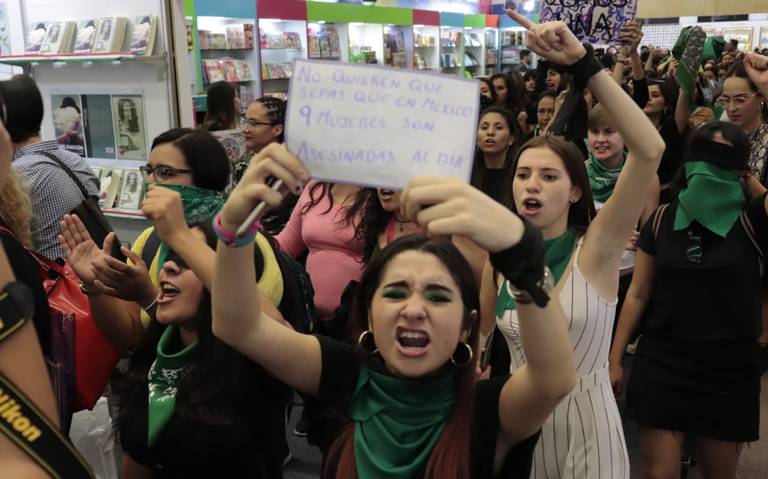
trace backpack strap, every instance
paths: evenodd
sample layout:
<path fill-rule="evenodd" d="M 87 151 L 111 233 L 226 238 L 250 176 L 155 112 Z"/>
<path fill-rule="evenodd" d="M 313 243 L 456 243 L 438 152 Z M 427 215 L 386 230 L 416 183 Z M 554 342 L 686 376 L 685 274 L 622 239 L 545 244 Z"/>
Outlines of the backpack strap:
<path fill-rule="evenodd" d="M 0 373 L 0 432 L 27 454 L 54 479 L 90 479 L 94 477 L 87 463 L 54 423 L 38 409 L 32 400 L 19 389 L 4 374 Z M 0 322 L 0 342 L 10 336 L 28 320 L 22 319 L 14 324 Z"/>
<path fill-rule="evenodd" d="M 758 254 L 760 267 L 761 276 L 764 271 L 765 265 L 765 256 L 764 252 L 756 238 L 756 233 L 750 219 L 746 213 L 746 210 L 742 210 L 739 217 L 742 226 L 751 242 L 755 248 Z"/>
<path fill-rule="evenodd" d="M 153 228 L 143 247 L 141 257 L 145 264 L 148 270 L 151 266 L 153 260 L 161 244 L 161 240 L 157 232 L 156 228 Z"/>
<path fill-rule="evenodd" d="M 86 200 L 90 198 L 90 195 L 88 195 L 87 191 L 81 182 L 76 176 L 72 170 L 60 159 L 51 153 L 49 152 L 35 152 L 47 157 L 52 160 L 65 171 L 70 178 L 75 182 L 84 198 Z"/>
<path fill-rule="evenodd" d="M 655 241 L 657 240 L 661 222 L 664 214 L 669 204 L 665 203 L 657 208 L 653 218 L 652 228 L 653 236 Z"/>

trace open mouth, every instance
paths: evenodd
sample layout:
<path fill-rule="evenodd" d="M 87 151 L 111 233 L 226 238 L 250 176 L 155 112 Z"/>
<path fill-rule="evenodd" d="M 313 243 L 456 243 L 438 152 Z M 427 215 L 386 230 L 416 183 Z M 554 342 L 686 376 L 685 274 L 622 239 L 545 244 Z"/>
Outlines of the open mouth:
<path fill-rule="evenodd" d="M 495 140 L 489 139 L 487 139 L 483 141 L 483 145 L 490 147 L 492 147 L 496 146 L 497 142 Z"/>
<path fill-rule="evenodd" d="M 181 291 L 174 285 L 166 281 L 160 282 L 160 296 L 158 299 L 158 304 L 166 303 L 172 301 Z"/>
<path fill-rule="evenodd" d="M 535 199 L 525 199 L 522 204 L 523 207 L 521 213 L 527 215 L 537 214 L 542 208 L 542 204 L 539 200 Z"/>
<path fill-rule="evenodd" d="M 406 356 L 418 356 L 425 353 L 431 342 L 428 335 L 423 331 L 398 327 L 396 331 L 396 339 L 399 351 Z"/>
<path fill-rule="evenodd" d="M 378 193 L 381 200 L 386 201 L 387 201 L 393 198 L 395 194 L 395 190 L 384 189 L 380 189 Z"/>

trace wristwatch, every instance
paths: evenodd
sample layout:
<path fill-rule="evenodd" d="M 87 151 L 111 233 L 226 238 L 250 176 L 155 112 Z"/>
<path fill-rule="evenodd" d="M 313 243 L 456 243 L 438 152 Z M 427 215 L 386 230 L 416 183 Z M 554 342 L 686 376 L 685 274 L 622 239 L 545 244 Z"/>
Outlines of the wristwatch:
<path fill-rule="evenodd" d="M 7 284 L 0 294 L 0 342 L 23 325 L 25 321 L 32 318 L 34 313 L 34 299 L 31 289 L 25 284 L 18 282 L 12 282 Z"/>
<path fill-rule="evenodd" d="M 509 281 L 507 281 L 507 293 L 514 299 L 516 303 L 525 305 L 534 303 L 533 299 L 528 291 L 518 289 Z M 550 293 L 554 287 L 554 277 L 549 267 L 545 266 L 544 269 L 544 275 L 536 284 L 536 286 L 549 296 Z"/>

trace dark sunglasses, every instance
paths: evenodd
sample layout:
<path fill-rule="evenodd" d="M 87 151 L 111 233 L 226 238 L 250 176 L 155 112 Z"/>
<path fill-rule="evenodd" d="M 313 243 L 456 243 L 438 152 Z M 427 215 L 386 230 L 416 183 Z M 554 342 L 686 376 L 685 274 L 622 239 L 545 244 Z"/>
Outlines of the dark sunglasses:
<path fill-rule="evenodd" d="M 693 232 L 694 231 L 688 231 L 688 238 L 691 243 L 686 250 L 686 259 L 691 262 L 695 264 L 701 264 L 703 254 L 702 239 L 701 235 Z"/>
<path fill-rule="evenodd" d="M 164 165 L 159 165 L 154 167 L 150 165 L 144 165 L 139 168 L 143 178 L 145 179 L 152 175 L 157 181 L 162 182 L 167 180 L 180 174 L 190 174 L 194 172 L 190 169 L 179 169 Z"/>

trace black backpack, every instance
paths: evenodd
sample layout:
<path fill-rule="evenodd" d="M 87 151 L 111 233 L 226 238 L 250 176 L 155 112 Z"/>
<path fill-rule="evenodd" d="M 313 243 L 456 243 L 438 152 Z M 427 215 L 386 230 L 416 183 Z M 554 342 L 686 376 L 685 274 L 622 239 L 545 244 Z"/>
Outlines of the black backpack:
<path fill-rule="evenodd" d="M 268 237 L 275 253 L 277 261 L 281 271 L 284 286 L 283 299 L 278 307 L 285 320 L 289 322 L 298 333 L 310 334 L 315 331 L 316 311 L 314 301 L 314 291 L 310 276 L 302 265 L 295 259 L 281 250 L 270 237 Z"/>

